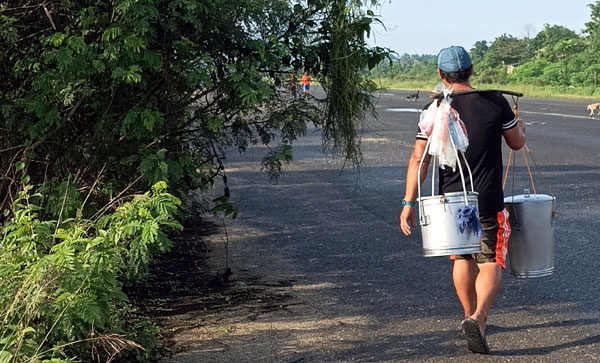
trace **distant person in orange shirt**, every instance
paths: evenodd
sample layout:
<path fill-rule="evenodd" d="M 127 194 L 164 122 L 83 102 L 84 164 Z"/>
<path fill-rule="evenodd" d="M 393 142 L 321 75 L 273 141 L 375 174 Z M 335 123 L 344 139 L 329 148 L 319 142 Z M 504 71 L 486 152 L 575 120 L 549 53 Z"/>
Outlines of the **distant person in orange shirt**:
<path fill-rule="evenodd" d="M 309 76 L 306 71 L 301 77 L 301 80 L 303 92 L 305 96 L 308 95 L 310 88 L 310 76 Z"/>

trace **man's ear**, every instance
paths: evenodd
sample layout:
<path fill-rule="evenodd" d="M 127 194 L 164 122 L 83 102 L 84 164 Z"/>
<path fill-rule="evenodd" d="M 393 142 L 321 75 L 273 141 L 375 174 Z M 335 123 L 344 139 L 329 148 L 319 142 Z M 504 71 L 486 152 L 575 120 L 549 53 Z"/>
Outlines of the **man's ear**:
<path fill-rule="evenodd" d="M 469 69 L 469 76 L 471 76 L 473 72 L 473 65 L 471 65 Z"/>
<path fill-rule="evenodd" d="M 439 67 L 438 66 L 437 71 L 439 78 L 443 80 L 444 79 L 441 71 Z"/>

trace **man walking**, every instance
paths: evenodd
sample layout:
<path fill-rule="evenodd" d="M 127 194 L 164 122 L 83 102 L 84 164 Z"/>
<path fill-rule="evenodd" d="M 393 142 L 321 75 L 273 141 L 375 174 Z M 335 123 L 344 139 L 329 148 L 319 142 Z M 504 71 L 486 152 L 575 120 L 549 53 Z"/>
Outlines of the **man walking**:
<path fill-rule="evenodd" d="M 467 161 L 471 167 L 475 192 L 479 192 L 479 217 L 483 230 L 481 241 L 482 252 L 471 255 L 450 256 L 453 263 L 453 281 L 458 298 L 463 308 L 465 318 L 461 324 L 470 350 L 477 353 L 488 354 L 489 350 L 485 336 L 485 327 L 490 310 L 500 288 L 510 230 L 508 223 L 508 212 L 504 209 L 502 185 L 502 172 L 503 166 L 501 150 L 502 137 L 511 149 L 518 150 L 525 144 L 525 127 L 522 120 L 517 120 L 509 104 L 499 91 L 463 92 L 472 90 L 469 80 L 473 70 L 470 57 L 464 48 L 457 46 L 452 46 L 441 50 L 438 56 L 438 74 L 445 87 L 453 92 L 451 105 L 459 114 L 467 130 L 469 145 L 465 153 Z M 422 183 L 425 178 L 431 156 L 426 155 L 421 172 L 421 180 L 417 180 L 419 164 L 427 144 L 427 136 L 420 131 L 416 138 L 413 151 L 409 160 L 406 177 L 406 188 L 400 220 L 400 228 L 405 235 L 411 235 L 411 228 L 415 228 L 415 202 L 417 195 L 417 183 Z M 462 185 L 459 170 L 454 172 L 449 168 L 439 169 L 439 194 L 461 191 Z M 470 190 L 470 180 L 466 186 Z M 465 176 L 467 171 L 463 164 Z"/>

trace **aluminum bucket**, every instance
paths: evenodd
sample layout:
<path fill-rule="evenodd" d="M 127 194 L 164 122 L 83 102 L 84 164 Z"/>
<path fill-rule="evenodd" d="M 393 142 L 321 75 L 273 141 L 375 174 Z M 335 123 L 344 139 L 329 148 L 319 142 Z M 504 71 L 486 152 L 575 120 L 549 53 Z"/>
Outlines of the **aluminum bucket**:
<path fill-rule="evenodd" d="M 419 198 L 420 208 L 420 220 L 423 244 L 423 253 L 426 257 L 468 254 L 481 252 L 481 245 L 480 240 L 475 233 L 466 231 L 462 233 L 458 230 L 457 218 L 458 210 L 465 205 L 465 192 L 455 192 L 442 195 L 423 197 Z M 466 192 L 468 204 L 478 207 L 478 200 L 476 192 Z"/>
<path fill-rule="evenodd" d="M 512 232 L 508 242 L 508 249 L 511 273 L 518 278 L 529 278 L 547 276 L 552 274 L 554 270 L 554 231 L 555 197 L 544 194 L 525 194 L 504 198 L 504 204 L 510 215 L 509 220 Z"/>

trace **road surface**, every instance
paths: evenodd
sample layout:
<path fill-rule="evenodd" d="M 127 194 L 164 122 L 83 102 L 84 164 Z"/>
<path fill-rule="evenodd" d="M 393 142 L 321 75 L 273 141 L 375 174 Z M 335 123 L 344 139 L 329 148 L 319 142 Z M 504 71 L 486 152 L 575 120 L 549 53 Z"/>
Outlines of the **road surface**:
<path fill-rule="evenodd" d="M 519 104 L 520 116 L 527 122 L 527 143 L 544 178 L 534 173 L 538 192 L 554 194 L 557 200 L 555 273 L 551 276 L 533 279 L 517 279 L 505 270 L 503 285 L 489 318 L 488 341 L 492 354 L 485 356 L 470 354 L 459 330 L 462 313 L 450 279 L 451 263 L 444 257 L 422 258 L 420 232 L 406 238 L 400 233 L 397 222 L 403 196 L 405 168 L 417 128 L 418 114 L 412 111 L 426 105 L 426 99 L 411 102 L 404 99 L 408 92 L 380 92 L 378 104 L 379 120 L 369 121 L 362 132 L 362 147 L 365 161 L 358 174 L 351 169 L 341 169 L 341 161 L 322 155 L 320 134 L 314 129 L 295 144 L 293 162 L 274 186 L 259 168 L 266 149 L 257 146 L 243 155 L 232 153 L 226 165 L 232 196 L 240 208 L 240 216 L 229 227 L 233 285 L 238 287 L 269 286 L 286 299 L 271 309 L 253 310 L 241 303 L 232 307 L 222 318 L 208 318 L 202 330 L 187 331 L 189 349 L 173 358 L 171 362 L 378 362 L 418 361 L 423 362 L 589 362 L 600 361 L 600 244 L 598 238 L 600 223 L 600 119 L 589 117 L 583 100 L 520 99 Z M 516 190 L 530 187 L 521 159 L 517 159 Z"/>

